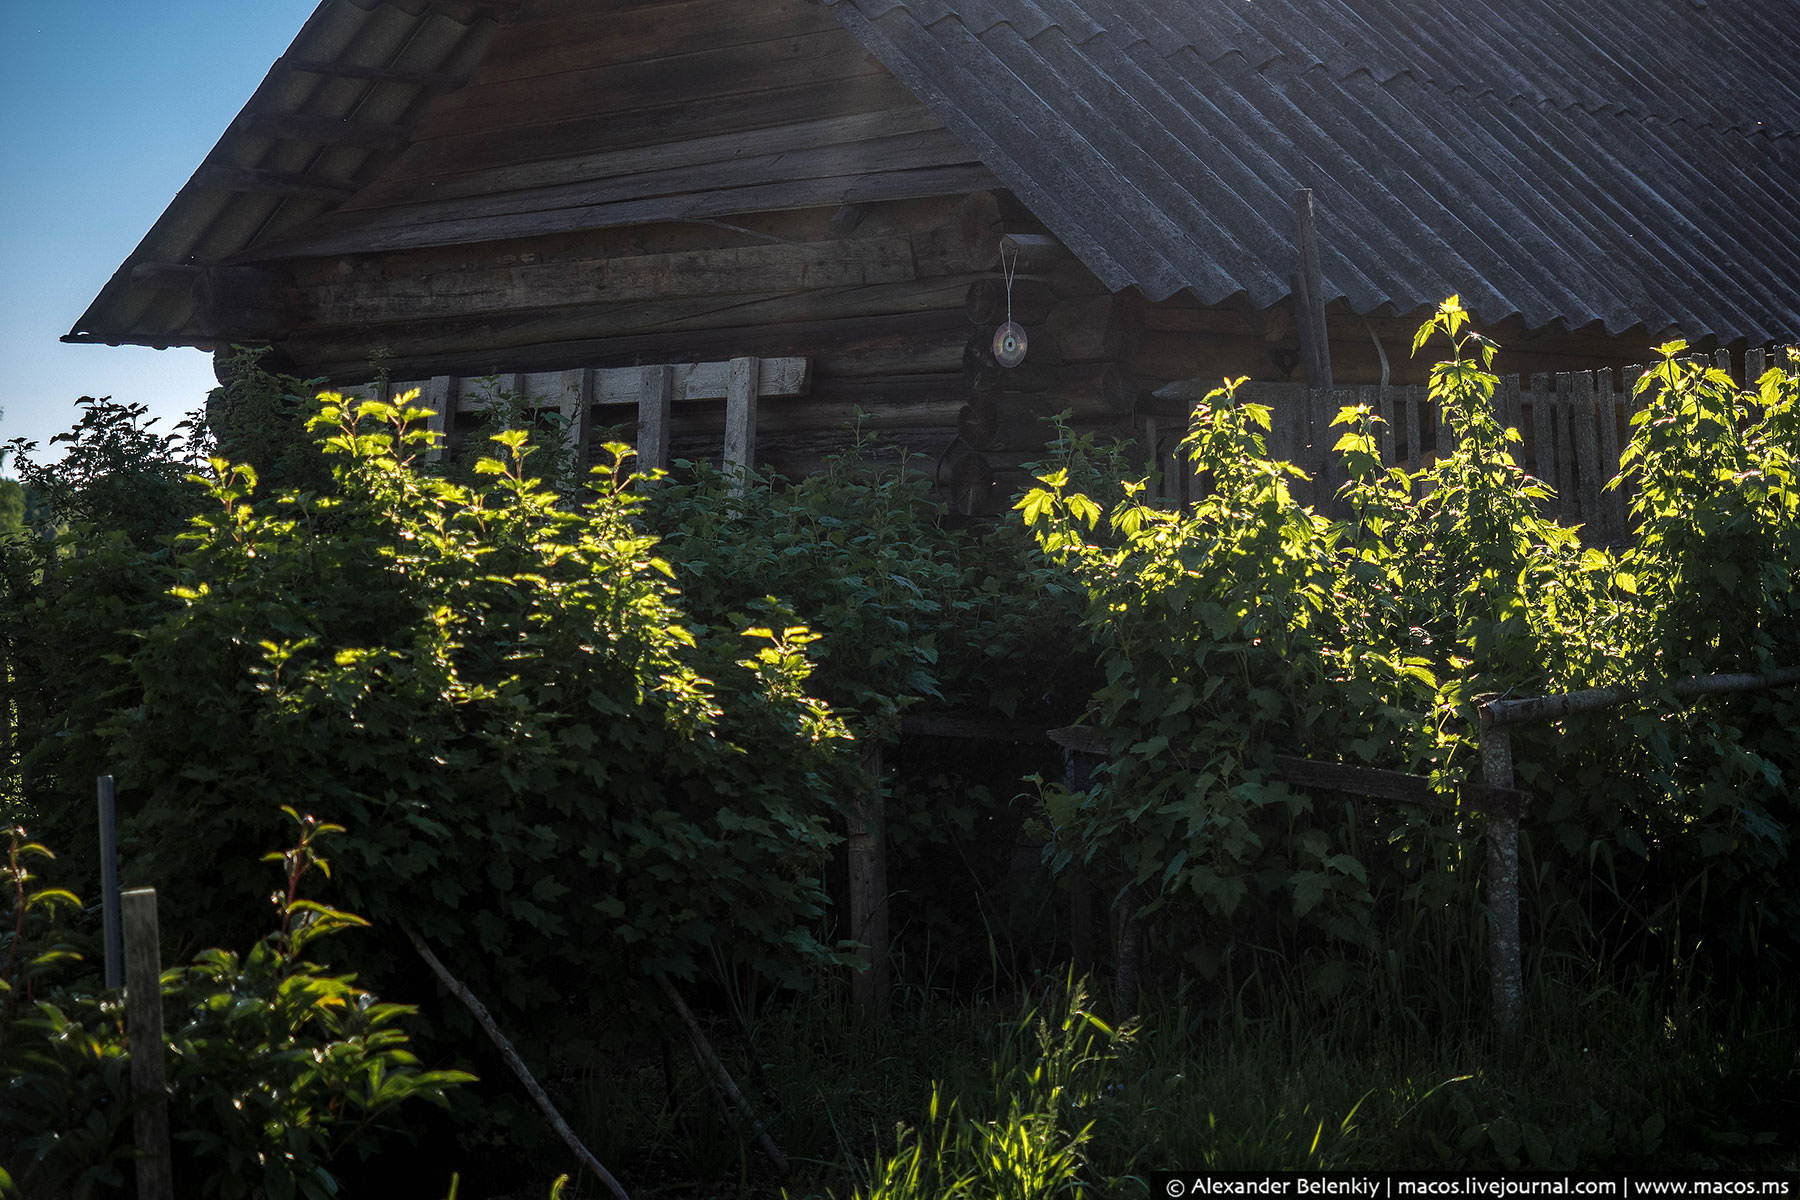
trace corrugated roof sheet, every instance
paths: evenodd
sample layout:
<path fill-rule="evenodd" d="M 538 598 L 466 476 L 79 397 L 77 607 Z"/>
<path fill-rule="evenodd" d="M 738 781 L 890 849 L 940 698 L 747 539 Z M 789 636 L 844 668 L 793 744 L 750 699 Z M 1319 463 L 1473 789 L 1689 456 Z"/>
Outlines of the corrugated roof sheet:
<path fill-rule="evenodd" d="M 1356 312 L 1413 310 L 1457 291 L 1483 319 L 1662 330 L 1762 341 L 1800 336 L 1800 227 L 1789 211 L 1800 186 L 1800 0 L 1466 0 L 1453 6 L 1414 0 L 825 0 L 874 52 L 1112 289 L 1135 285 L 1154 300 L 1187 288 L 1210 304 L 1240 293 L 1264 307 L 1289 293 L 1296 188 L 1315 191 L 1326 298 L 1346 300 Z"/>

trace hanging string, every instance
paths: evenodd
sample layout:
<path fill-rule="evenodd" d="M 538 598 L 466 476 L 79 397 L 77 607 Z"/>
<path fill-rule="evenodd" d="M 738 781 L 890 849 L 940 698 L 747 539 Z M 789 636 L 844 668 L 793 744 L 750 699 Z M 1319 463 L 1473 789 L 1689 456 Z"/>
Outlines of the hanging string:
<path fill-rule="evenodd" d="M 1013 321 L 1012 302 L 1013 286 L 1019 257 L 1018 250 L 1014 247 L 1011 265 L 1007 260 L 1007 247 L 1003 239 L 1000 250 L 1006 294 L 1007 324 L 1011 325 Z"/>

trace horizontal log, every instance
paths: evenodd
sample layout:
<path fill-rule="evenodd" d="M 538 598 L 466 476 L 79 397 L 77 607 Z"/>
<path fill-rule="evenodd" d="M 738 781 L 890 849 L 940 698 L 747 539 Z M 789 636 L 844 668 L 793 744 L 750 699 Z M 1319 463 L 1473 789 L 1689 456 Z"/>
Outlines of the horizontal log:
<path fill-rule="evenodd" d="M 671 254 L 529 263 L 397 279 L 320 284 L 297 297 L 302 324 L 351 326 L 524 309 L 541 309 L 595 302 L 607 304 L 701 296 L 724 297 L 813 288 L 843 288 L 912 281 L 915 271 L 911 239 L 890 238 L 791 245 L 752 245 Z"/>
<path fill-rule="evenodd" d="M 663 222 L 702 221 L 748 213 L 939 196 L 992 176 L 978 162 L 753 184 L 672 196 L 655 196 L 591 205 L 490 217 L 430 222 L 409 221 L 405 208 L 334 214 L 289 238 L 257 247 L 253 256 L 263 260 L 381 253 L 588 232 L 593 230 Z"/>
<path fill-rule="evenodd" d="M 916 102 L 903 107 L 798 120 L 785 120 L 770 126 L 703 136 L 678 133 L 667 140 L 478 169 L 450 169 L 441 174 L 419 175 L 410 170 L 410 161 L 396 164 L 357 198 L 357 209 L 385 207 L 426 199 L 447 201 L 622 177 L 633 177 L 728 160 L 740 155 L 750 158 L 941 129 L 941 122 Z"/>
<path fill-rule="evenodd" d="M 815 379 L 843 375 L 891 374 L 895 368 L 910 373 L 952 372 L 960 366 L 960 346 L 965 325 L 958 310 L 853 317 L 845 319 L 598 336 L 584 335 L 579 312 L 566 320 L 559 337 L 548 337 L 540 322 L 447 322 L 435 332 L 428 322 L 399 332 L 394 326 L 365 332 L 332 330 L 322 337 L 294 336 L 279 344 L 300 370 L 352 382 L 372 377 L 371 354 L 385 348 L 394 374 L 477 376 L 508 371 L 722 359 L 745 355 L 814 358 Z M 928 355 L 937 346 L 940 361 L 947 345 L 950 359 L 933 368 Z"/>
<path fill-rule="evenodd" d="M 1044 323 L 1065 361 L 1129 360 L 1142 339 L 1143 328 L 1133 307 L 1112 295 L 1064 299 L 1048 315 Z"/>
<path fill-rule="evenodd" d="M 1074 256 L 1057 238 L 1045 233 L 1008 232 L 1001 237 L 999 251 L 1002 268 L 1024 273 L 1036 273 Z"/>
<path fill-rule="evenodd" d="M 817 179 L 836 179 L 975 162 L 969 151 L 946 129 L 930 127 L 915 131 L 870 131 L 855 139 L 789 144 L 757 154 L 724 138 L 696 139 L 685 155 L 669 154 L 665 165 L 651 165 L 643 160 L 655 157 L 635 148 L 610 157 L 621 161 L 596 163 L 594 174 L 568 181 L 528 186 L 511 179 L 498 180 L 489 191 L 460 196 L 418 195 L 408 203 L 388 205 L 388 216 L 377 220 L 434 223 L 511 218 L 572 208 L 588 208 L 654 197 L 676 198 L 759 183 L 787 183 Z M 352 212 L 369 210 L 368 204 L 359 204 Z"/>
<path fill-rule="evenodd" d="M 1001 278 L 982 278 L 969 285 L 965 299 L 965 312 L 970 323 L 992 327 L 1010 319 L 1028 327 L 1038 326 L 1045 321 L 1059 301 L 1058 295 L 1049 284 L 1038 280 L 1015 280 L 1010 290 Z"/>
<path fill-rule="evenodd" d="M 1438 793 L 1427 776 L 1325 760 L 1278 754 L 1273 756 L 1273 765 L 1279 778 L 1291 786 L 1335 791 L 1427 807 L 1456 808 L 1457 802 Z M 1046 737 L 1066 750 L 1103 758 L 1111 753 L 1106 731 L 1086 726 L 1068 726 L 1047 731 Z M 1524 796 L 1518 791 L 1469 782 L 1458 789 L 1464 805 L 1484 812 L 1522 804 Z"/>
<path fill-rule="evenodd" d="M 1654 694 L 1625 688 L 1596 688 L 1543 697 L 1490 701 L 1482 705 L 1483 711 L 1495 725 L 1510 725 L 1557 719 L 1618 706 L 1648 698 Z M 1730 673 L 1685 678 L 1674 682 L 1671 689 L 1677 699 L 1690 700 L 1709 695 L 1754 691 L 1800 684 L 1800 668 L 1786 668 L 1765 673 Z"/>

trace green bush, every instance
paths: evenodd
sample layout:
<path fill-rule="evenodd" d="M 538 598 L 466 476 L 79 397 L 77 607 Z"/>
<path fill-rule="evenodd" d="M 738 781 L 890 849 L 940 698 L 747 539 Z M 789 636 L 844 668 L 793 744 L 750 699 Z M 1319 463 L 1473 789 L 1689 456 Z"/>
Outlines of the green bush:
<path fill-rule="evenodd" d="M 1185 512 L 1153 506 L 1132 481 L 1110 510 L 1071 483 L 1070 465 L 1045 474 L 1018 505 L 1044 547 L 1082 575 L 1106 671 L 1096 718 L 1111 747 L 1107 771 L 1091 790 L 1046 792 L 1059 867 L 1083 866 L 1117 889 L 1128 907 L 1183 931 L 1176 948 L 1222 1004 L 1236 1004 L 1242 980 L 1263 962 L 1328 998 L 1355 984 L 1385 997 L 1370 1012 L 1405 1013 L 1455 971 L 1450 945 L 1477 962 L 1482 933 L 1472 906 L 1481 825 L 1464 809 L 1441 816 L 1330 802 L 1280 784 L 1270 756 L 1282 753 L 1430 773 L 1448 802 L 1477 768 L 1476 701 L 1488 695 L 1536 695 L 1617 684 L 1658 698 L 1601 715 L 1514 732 L 1519 784 L 1536 799 L 1526 830 L 1529 902 L 1540 924 L 1525 935 L 1538 961 L 1694 964 L 1694 955 L 1771 980 L 1800 954 L 1794 907 L 1800 864 L 1787 841 L 1800 821 L 1787 780 L 1800 765 L 1792 689 L 1678 705 L 1666 688 L 1686 674 L 1800 665 L 1800 622 L 1795 607 L 1800 488 L 1794 469 L 1797 375 L 1791 364 L 1757 381 L 1756 412 L 1722 372 L 1683 362 L 1678 342 L 1638 385 L 1646 403 L 1623 459 L 1637 540 L 1618 556 L 1539 512 L 1548 490 L 1513 461 L 1518 436 L 1494 416 L 1494 351 L 1452 299 L 1420 332 L 1415 348 L 1442 333 L 1455 351 L 1430 374 L 1451 449 L 1416 473 L 1381 466 L 1378 421 L 1367 409 L 1345 409 L 1337 448 L 1349 473 L 1338 520 L 1300 506 L 1288 488 L 1298 470 L 1267 458 L 1267 410 L 1237 401 L 1229 385 L 1199 406 L 1185 447 L 1210 489 Z M 1699 948 L 1704 928 L 1726 934 Z"/>
<path fill-rule="evenodd" d="M 299 843 L 282 855 L 283 887 L 273 895 L 280 926 L 244 955 L 214 948 L 163 974 L 164 1056 L 174 1178 L 183 1196 L 323 1200 L 338 1193 L 332 1165 L 349 1151 L 368 1156 L 395 1110 L 409 1099 L 445 1103 L 447 1090 L 474 1077 L 460 1071 L 424 1070 L 410 1051 L 400 1021 L 416 1009 L 378 1001 L 348 974 L 332 974 L 306 956 L 310 944 L 326 934 L 367 922 L 298 894 L 305 876 L 326 867 L 315 840 L 342 829 L 287 811 L 299 828 Z M 72 893 L 32 887 L 26 860 L 49 852 L 14 830 L 6 881 L 14 910 L 0 997 L 0 1128 L 11 1132 L 0 1187 L 15 1186 L 29 1196 L 102 1196 L 122 1193 L 134 1154 L 132 1116 L 148 1102 L 129 1086 L 130 1038 L 119 993 L 97 991 L 79 979 L 58 984 L 78 963 L 51 920 L 57 907 L 78 907 Z"/>

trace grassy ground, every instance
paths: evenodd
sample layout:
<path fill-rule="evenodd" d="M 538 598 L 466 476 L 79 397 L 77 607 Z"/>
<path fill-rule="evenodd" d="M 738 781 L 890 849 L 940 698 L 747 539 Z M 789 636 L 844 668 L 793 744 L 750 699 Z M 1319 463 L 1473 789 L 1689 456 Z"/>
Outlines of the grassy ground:
<path fill-rule="evenodd" d="M 1545 1168 L 1588 1169 L 1626 1165 L 1708 1169 L 1800 1165 L 1800 1000 L 1788 993 L 1717 1009 L 1677 996 L 1539 986 L 1521 1037 L 1497 1041 L 1473 1022 L 1434 1032 L 1413 1021 L 1380 1022 L 1365 1012 L 1315 1010 L 1298 1022 L 1194 1015 L 1177 1002 L 1162 1004 L 1140 1027 L 1113 1031 L 1073 1015 L 1061 987 L 1031 995 L 991 996 L 977 1002 L 915 992 L 884 1026 L 858 1027 L 842 1005 L 770 1000 L 729 1019 L 727 1004 L 717 1009 L 717 1039 L 795 1169 L 778 1180 L 740 1122 L 725 1113 L 688 1060 L 647 1055 L 627 1075 L 578 1072 L 565 1097 L 590 1144 L 638 1197 L 873 1198 L 1066 1195 L 1079 1182 L 1095 1197 L 1148 1195 L 1139 1174 L 1161 1169 Z M 565 1195 L 600 1195 L 591 1183 Z"/>

